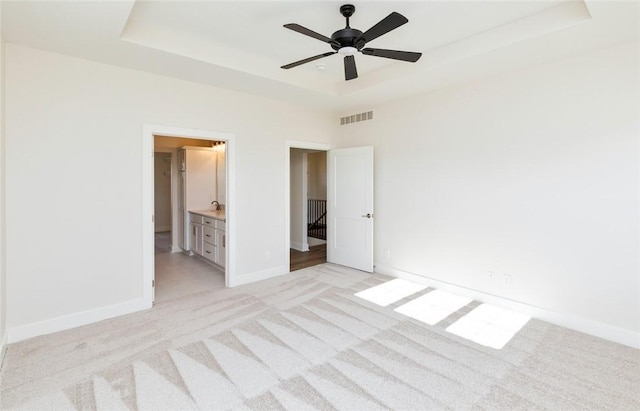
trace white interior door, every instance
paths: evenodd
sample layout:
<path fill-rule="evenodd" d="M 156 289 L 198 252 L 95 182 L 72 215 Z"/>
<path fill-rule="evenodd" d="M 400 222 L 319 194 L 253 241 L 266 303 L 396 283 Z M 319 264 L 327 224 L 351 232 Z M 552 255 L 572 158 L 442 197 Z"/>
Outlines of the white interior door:
<path fill-rule="evenodd" d="M 354 148 L 330 150 L 328 154 L 328 201 L 327 214 L 328 218 L 327 259 L 330 262 L 373 273 L 373 147 L 358 147 Z"/>

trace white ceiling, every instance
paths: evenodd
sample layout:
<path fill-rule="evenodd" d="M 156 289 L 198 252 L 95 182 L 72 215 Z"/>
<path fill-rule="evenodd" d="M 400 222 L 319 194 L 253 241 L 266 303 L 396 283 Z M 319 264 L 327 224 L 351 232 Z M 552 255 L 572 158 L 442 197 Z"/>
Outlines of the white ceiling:
<path fill-rule="evenodd" d="M 366 45 L 371 47 L 423 52 L 422 58 L 415 64 L 357 54 L 358 79 L 345 82 L 341 56 L 335 55 L 288 70 L 279 69 L 282 65 L 331 50 L 328 44 L 283 28 L 283 24 L 296 23 L 327 36 L 344 27 L 345 22 L 338 9 L 343 2 L 321 1 L 116 1 L 24 1 L 2 1 L 2 30 L 5 41 L 107 63 L 343 112 L 353 109 L 363 110 L 383 102 L 546 62 L 619 43 L 639 40 L 639 2 L 571 1 L 359 1 L 350 22 L 352 27 L 365 31 L 394 10 L 409 18 L 410 22 Z M 316 69 L 319 62 L 326 66 L 325 72 Z"/>

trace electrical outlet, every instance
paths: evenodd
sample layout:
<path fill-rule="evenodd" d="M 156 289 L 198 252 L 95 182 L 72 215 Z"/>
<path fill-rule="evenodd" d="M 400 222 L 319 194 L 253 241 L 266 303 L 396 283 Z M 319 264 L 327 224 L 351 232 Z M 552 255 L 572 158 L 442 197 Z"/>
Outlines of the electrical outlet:
<path fill-rule="evenodd" d="M 265 251 L 265 260 L 271 260 L 271 253 L 269 251 Z"/>
<path fill-rule="evenodd" d="M 511 275 L 505 274 L 503 274 L 503 286 L 506 288 L 510 288 L 512 280 Z"/>
<path fill-rule="evenodd" d="M 384 257 L 386 261 L 389 261 L 391 258 L 391 251 L 388 249 L 387 248 L 384 252 Z"/>

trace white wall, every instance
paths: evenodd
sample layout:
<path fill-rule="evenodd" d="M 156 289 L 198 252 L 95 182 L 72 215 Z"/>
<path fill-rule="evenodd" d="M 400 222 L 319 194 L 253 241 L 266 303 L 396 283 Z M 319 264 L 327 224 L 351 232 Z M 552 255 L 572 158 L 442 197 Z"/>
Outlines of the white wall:
<path fill-rule="evenodd" d="M 327 200 L 327 151 L 308 153 L 308 190 L 310 199 Z"/>
<path fill-rule="evenodd" d="M 307 155 L 305 151 L 300 149 L 290 148 L 290 220 L 290 247 L 299 251 L 308 251 L 306 231 L 306 197 L 307 184 L 306 180 L 307 168 Z"/>
<path fill-rule="evenodd" d="M 222 144 L 213 148 L 216 153 L 216 165 L 217 187 L 217 196 L 216 200 L 222 205 L 226 204 L 227 200 L 226 199 L 226 144 Z"/>
<path fill-rule="evenodd" d="M 7 222 L 6 227 L 8 304 L 7 308 L 10 336 L 31 324 L 97 308 L 139 300 L 142 296 L 142 124 L 157 124 L 233 133 L 235 137 L 235 199 L 236 237 L 238 248 L 235 274 L 239 280 L 286 273 L 286 225 L 281 210 L 285 209 L 285 153 L 282 149 L 285 140 L 328 141 L 332 135 L 335 115 L 280 102 L 173 79 L 7 44 L 6 67 Z"/>
<path fill-rule="evenodd" d="M 155 231 L 158 232 L 170 231 L 172 223 L 171 212 L 171 153 L 162 153 L 156 152 L 154 156 L 154 213 Z"/>
<path fill-rule="evenodd" d="M 5 255 L 5 163 L 5 112 L 4 108 L 5 92 L 4 70 L 5 64 L 5 44 L 2 35 L 1 12 L 0 15 L 0 366 L 1 366 L 6 339 L 6 278 Z"/>
<path fill-rule="evenodd" d="M 570 317 L 613 327 L 622 334 L 637 336 L 640 330 L 639 229 L 639 88 L 638 45 L 631 44 L 574 57 L 563 61 L 375 107 L 375 120 L 339 127 L 339 141 L 342 146 L 375 145 L 375 258 L 378 269 L 412 273 L 525 303 Z M 511 287 L 503 287 L 501 279 L 503 273 L 511 275 Z M 494 282 L 487 272 L 496 273 Z"/>

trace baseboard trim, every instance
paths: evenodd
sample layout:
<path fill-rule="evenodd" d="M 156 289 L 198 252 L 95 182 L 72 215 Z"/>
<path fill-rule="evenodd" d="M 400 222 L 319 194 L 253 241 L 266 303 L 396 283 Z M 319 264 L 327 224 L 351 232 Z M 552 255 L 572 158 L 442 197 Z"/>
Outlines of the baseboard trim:
<path fill-rule="evenodd" d="M 234 287 L 252 283 L 259 281 L 264 280 L 282 275 L 289 273 L 289 267 L 282 265 L 284 266 L 279 266 L 269 269 L 255 272 L 243 275 L 237 275 L 233 277 L 233 281 L 229 283 L 229 287 Z"/>
<path fill-rule="evenodd" d="M 8 343 L 8 332 L 5 330 L 0 340 L 0 370 L 2 370 L 7 347 Z"/>
<path fill-rule="evenodd" d="M 48 334 L 73 328 L 97 322 L 103 320 L 151 308 L 150 304 L 146 304 L 142 298 L 117 304 L 98 308 L 77 313 L 36 322 L 24 325 L 12 327 L 8 328 L 8 342 L 13 343 L 37 336 Z"/>
<path fill-rule="evenodd" d="M 640 349 L 640 333 L 565 313 L 556 312 L 521 302 L 448 283 L 420 275 L 375 263 L 375 272 L 396 278 L 400 278 L 430 286 L 445 291 L 449 291 L 481 302 L 494 304 L 526 314 L 534 318 L 577 331 L 631 347 Z"/>
<path fill-rule="evenodd" d="M 309 244 L 300 242 L 291 242 L 290 247 L 297 251 L 304 252 L 309 251 Z"/>
<path fill-rule="evenodd" d="M 317 239 L 313 237 L 308 237 L 308 245 L 311 247 L 319 245 L 325 244 L 328 242 L 325 240 Z"/>

